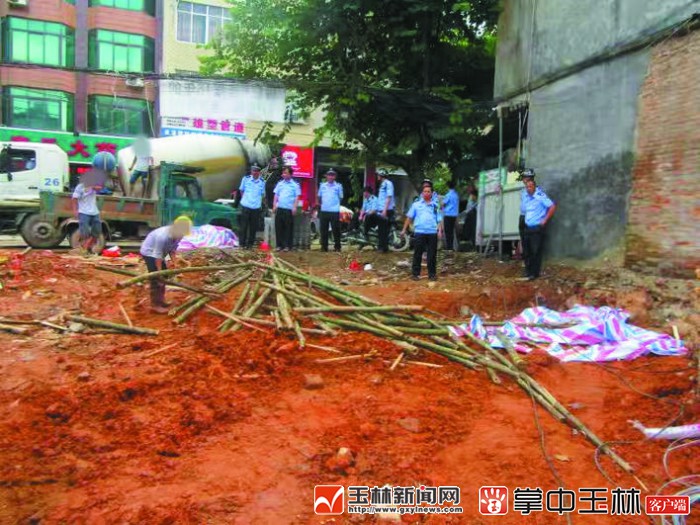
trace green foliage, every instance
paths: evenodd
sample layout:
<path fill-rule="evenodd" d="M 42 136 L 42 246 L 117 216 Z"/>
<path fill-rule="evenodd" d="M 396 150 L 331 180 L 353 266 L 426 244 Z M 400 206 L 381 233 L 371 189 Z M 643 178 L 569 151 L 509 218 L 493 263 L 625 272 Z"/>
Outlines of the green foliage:
<path fill-rule="evenodd" d="M 237 0 L 232 7 L 232 22 L 212 45 L 214 56 L 203 59 L 202 72 L 206 74 L 224 74 L 239 78 L 281 81 L 294 92 L 296 105 L 306 111 L 319 107 L 326 112 L 326 122 L 315 133 L 330 139 L 336 147 L 363 147 L 368 158 L 402 167 L 417 180 L 442 161 L 452 165 L 471 152 L 479 131 L 490 116 L 490 104 L 471 102 L 490 100 L 492 95 L 494 29 L 498 13 L 498 0 L 473 0 L 466 2 L 437 0 Z"/>

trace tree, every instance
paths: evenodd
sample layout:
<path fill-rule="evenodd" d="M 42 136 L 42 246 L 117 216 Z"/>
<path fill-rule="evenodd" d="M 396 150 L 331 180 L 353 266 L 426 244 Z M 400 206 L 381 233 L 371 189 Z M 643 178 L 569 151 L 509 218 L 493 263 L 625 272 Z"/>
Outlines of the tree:
<path fill-rule="evenodd" d="M 296 106 L 307 113 L 318 107 L 326 112 L 325 125 L 316 131 L 318 137 L 330 137 L 337 146 L 351 147 L 360 145 L 370 158 L 403 167 L 415 179 L 441 162 L 453 165 L 472 151 L 474 142 L 490 115 L 494 65 L 495 31 L 498 9 L 498 0 L 475 0 L 467 2 L 436 0 L 242 0 L 232 6 L 232 22 L 212 45 L 214 56 L 203 59 L 202 73 L 282 82 L 294 93 Z"/>

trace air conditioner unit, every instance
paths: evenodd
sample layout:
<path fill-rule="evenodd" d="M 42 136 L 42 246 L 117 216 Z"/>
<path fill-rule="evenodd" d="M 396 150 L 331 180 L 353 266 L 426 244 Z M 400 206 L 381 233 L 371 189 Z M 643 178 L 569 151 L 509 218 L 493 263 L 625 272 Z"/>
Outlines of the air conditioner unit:
<path fill-rule="evenodd" d="M 8 3 L 10 7 L 27 7 L 28 5 L 28 0 L 8 0 Z"/>
<path fill-rule="evenodd" d="M 127 77 L 125 80 L 125 84 L 130 87 L 135 88 L 143 88 L 145 84 L 143 78 L 137 77 Z M 25 1 L 27 0 L 22 0 Z"/>

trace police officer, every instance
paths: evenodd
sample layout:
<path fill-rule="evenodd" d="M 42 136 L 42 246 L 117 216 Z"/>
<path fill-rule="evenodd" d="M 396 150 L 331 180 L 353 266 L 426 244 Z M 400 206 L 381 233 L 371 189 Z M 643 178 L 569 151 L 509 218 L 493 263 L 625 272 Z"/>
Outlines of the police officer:
<path fill-rule="evenodd" d="M 241 209 L 240 246 L 245 249 L 249 249 L 253 247 L 260 218 L 262 200 L 265 194 L 265 181 L 261 178 L 260 167 L 254 164 L 251 168 L 251 174 L 242 179 L 239 189 L 239 194 Z"/>
<path fill-rule="evenodd" d="M 534 171 L 528 170 L 522 175 L 525 187 L 521 193 L 521 209 L 523 229 L 522 228 L 523 255 L 525 263 L 525 279 L 530 280 L 537 279 L 540 275 L 546 226 L 556 210 L 556 205 L 546 194 L 543 189 L 537 186 L 534 179 Z"/>
<path fill-rule="evenodd" d="M 421 198 L 418 202 L 414 202 L 408 211 L 401 235 L 405 236 L 409 224 L 413 223 L 414 235 L 414 249 L 412 265 L 412 277 L 414 281 L 419 279 L 423 254 L 427 250 L 428 277 L 432 281 L 437 280 L 437 252 L 438 238 L 443 232 L 442 216 L 439 205 L 433 201 L 433 192 L 432 183 L 423 183 Z"/>
<path fill-rule="evenodd" d="M 373 194 L 373 190 L 371 186 L 365 186 L 363 194 L 363 203 L 359 219 L 363 226 L 363 232 L 365 237 L 367 237 L 369 229 L 377 224 L 377 214 L 378 198 Z"/>
<path fill-rule="evenodd" d="M 459 211 L 459 196 L 455 188 L 455 182 L 451 180 L 447 183 L 448 187 L 448 191 L 442 198 L 445 235 L 445 249 L 451 251 L 453 250 L 455 224 Z"/>
<path fill-rule="evenodd" d="M 524 206 L 526 193 L 525 185 L 527 180 L 535 180 L 535 171 L 532 169 L 524 169 L 520 175 L 519 180 L 523 182 L 523 187 L 520 193 L 520 203 L 519 230 L 521 253 L 524 265 L 523 275 L 526 279 L 528 276 L 528 268 L 524 246 L 524 238 L 526 229 L 525 224 L 525 213 Z"/>
<path fill-rule="evenodd" d="M 301 190 L 296 181 L 292 180 L 293 168 L 287 166 L 282 169 L 282 179 L 277 184 L 274 189 L 273 213 L 275 214 L 276 249 L 279 250 L 289 251 L 293 249 L 293 223 Z"/>
<path fill-rule="evenodd" d="M 386 253 L 389 251 L 389 237 L 390 225 L 393 223 L 395 215 L 395 198 L 394 185 L 388 178 L 388 172 L 384 169 L 380 169 L 377 173 L 380 183 L 378 198 L 378 207 L 377 205 L 379 225 L 378 248 L 381 252 Z"/>
<path fill-rule="evenodd" d="M 324 252 L 328 252 L 328 236 L 329 224 L 333 233 L 335 251 L 341 252 L 340 223 L 340 205 L 344 196 L 342 185 L 336 182 L 337 173 L 331 168 L 326 174 L 326 181 L 319 186 L 318 196 L 320 203 L 320 226 L 321 248 Z"/>

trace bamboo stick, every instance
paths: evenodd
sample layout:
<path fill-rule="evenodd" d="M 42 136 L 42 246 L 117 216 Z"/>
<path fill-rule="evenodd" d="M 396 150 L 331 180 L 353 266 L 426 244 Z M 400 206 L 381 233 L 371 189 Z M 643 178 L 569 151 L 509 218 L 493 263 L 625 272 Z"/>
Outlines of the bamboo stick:
<path fill-rule="evenodd" d="M 129 327 L 133 327 L 133 324 L 124 307 L 122 303 L 120 301 L 119 303 L 119 308 Z"/>
<path fill-rule="evenodd" d="M 165 279 L 161 279 L 166 285 L 179 288 L 196 293 L 203 294 L 216 294 L 218 293 L 214 290 L 196 287 L 176 281 Z M 126 276 L 135 277 L 139 275 L 137 272 L 127 270 L 106 265 L 94 264 L 94 268 L 101 271 L 111 272 L 117 274 Z"/>
<path fill-rule="evenodd" d="M 251 288 L 249 281 L 245 286 L 243 290 L 236 301 L 233 308 L 230 313 L 234 315 L 238 313 L 249 293 Z M 218 329 L 223 332 L 229 329 L 235 320 L 230 317 L 228 317 L 219 325 Z"/>
<path fill-rule="evenodd" d="M 242 320 L 250 323 L 259 324 L 265 326 L 271 327 L 275 327 L 275 322 L 267 320 L 255 318 L 246 317 L 242 316 L 235 316 Z M 318 329 L 306 328 L 302 327 L 301 329 L 303 333 L 313 335 L 320 335 L 325 336 L 332 335 L 322 330 Z"/>
<path fill-rule="evenodd" d="M 175 319 L 175 323 L 180 324 L 187 320 L 193 314 L 213 299 L 211 296 L 202 296 L 191 305 L 187 308 Z M 221 290 L 227 292 L 249 278 L 249 274 L 244 274 L 233 280 L 222 283 Z"/>
<path fill-rule="evenodd" d="M 380 306 L 378 302 L 370 300 L 359 295 L 332 284 L 320 278 L 306 274 L 296 272 L 283 268 L 271 266 L 263 263 L 255 262 L 253 264 L 260 267 L 289 276 L 301 281 L 309 282 L 322 289 L 335 292 L 366 304 Z"/>
<path fill-rule="evenodd" d="M 294 322 L 293 327 L 299 341 L 300 348 L 304 348 L 306 344 L 306 340 L 301 329 L 301 327 L 298 321 L 294 319 Z"/>
<path fill-rule="evenodd" d="M 417 305 L 388 305 L 386 306 L 329 306 L 307 307 L 296 308 L 295 311 L 301 313 L 343 313 L 366 312 L 390 312 L 399 310 L 404 311 L 419 311 L 423 309 L 423 306 Z"/>
<path fill-rule="evenodd" d="M 260 307 L 271 293 L 271 290 L 265 289 L 261 294 L 245 312 L 242 316 L 237 316 L 243 318 L 252 318 Z M 236 331 L 240 329 L 240 322 L 231 327 L 229 331 Z"/>
<path fill-rule="evenodd" d="M 125 333 L 141 335 L 158 335 L 158 330 L 148 328 L 134 327 L 102 320 L 76 315 L 70 315 L 66 317 L 72 321 L 86 325 L 113 330 Z"/>
<path fill-rule="evenodd" d="M 390 371 L 394 371 L 398 366 L 403 359 L 405 355 L 405 352 L 401 352 L 391 365 L 389 369 Z"/>
<path fill-rule="evenodd" d="M 64 332 L 69 331 L 69 328 L 67 327 L 56 324 L 46 321 L 39 321 L 39 324 L 43 326 L 47 327 Z"/>
<path fill-rule="evenodd" d="M 246 272 L 244 269 L 237 272 L 227 280 L 220 283 L 215 287 L 215 290 L 220 293 L 224 293 L 228 290 L 227 286 L 242 275 L 251 276 L 252 271 Z M 173 308 L 169 311 L 169 315 L 173 316 L 192 305 L 206 295 L 201 294 L 197 296 L 191 297 L 181 304 Z"/>
<path fill-rule="evenodd" d="M 21 328 L 15 325 L 0 324 L 0 330 L 8 332 L 13 334 L 22 335 L 26 334 L 29 331 L 25 328 Z"/>
<path fill-rule="evenodd" d="M 247 323 L 240 318 L 235 315 L 227 313 L 212 306 L 208 304 L 204 306 L 205 308 L 221 316 L 238 323 L 242 324 L 242 325 L 257 331 L 263 332 L 264 334 L 265 331 L 251 324 Z"/>
<path fill-rule="evenodd" d="M 161 279 L 165 277 L 187 273 L 205 272 L 223 270 L 229 270 L 238 268 L 247 267 L 251 264 L 248 263 L 238 263 L 240 264 L 222 265 L 218 265 L 195 267 L 178 268 L 145 273 L 124 281 L 117 283 L 117 288 L 124 288 L 146 280 L 157 279 Z"/>

